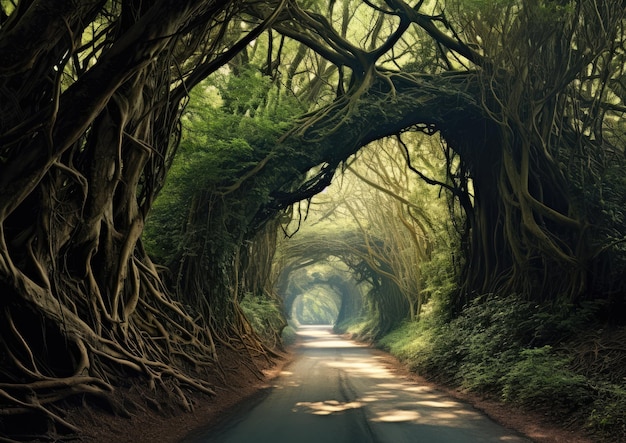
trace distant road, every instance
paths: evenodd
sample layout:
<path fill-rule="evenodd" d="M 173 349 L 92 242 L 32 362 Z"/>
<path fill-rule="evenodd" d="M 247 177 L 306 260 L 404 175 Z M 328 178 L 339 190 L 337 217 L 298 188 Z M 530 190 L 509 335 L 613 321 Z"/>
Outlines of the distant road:
<path fill-rule="evenodd" d="M 248 407 L 218 426 L 187 436 L 184 443 L 212 442 L 223 443 L 400 443 L 410 442 L 439 443 L 529 442 L 531 441 L 499 425 L 472 408 L 428 387 L 407 381 L 394 375 L 368 347 L 333 335 L 329 326 L 308 326 L 298 330 L 302 345 L 297 349 L 295 359 L 275 381 L 274 387 Z"/>

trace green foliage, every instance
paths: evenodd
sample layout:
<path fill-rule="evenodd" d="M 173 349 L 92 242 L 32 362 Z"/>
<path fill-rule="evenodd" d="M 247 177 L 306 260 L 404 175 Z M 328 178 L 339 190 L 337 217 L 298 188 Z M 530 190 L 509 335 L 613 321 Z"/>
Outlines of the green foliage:
<path fill-rule="evenodd" d="M 441 322 L 433 310 L 426 310 L 419 322 L 406 322 L 380 340 L 377 344 L 398 357 L 413 370 L 429 378 L 508 402 L 524 409 L 538 411 L 557 420 L 567 416 L 585 426 L 605 441 L 623 441 L 626 436 L 626 390 L 622 384 L 606 381 L 607 374 L 599 374 L 580 364 L 579 351 L 573 343 L 581 342 L 584 349 L 588 347 L 576 334 L 580 334 L 598 309 L 593 303 L 576 307 L 563 304 L 563 309 L 541 307 L 516 296 L 500 297 L 491 295 L 477 299 L 465 308 L 459 317 L 448 322 Z M 613 364 L 606 354 L 598 356 L 605 366 Z M 614 356 L 617 363 L 623 354 Z M 579 363 L 574 365 L 573 360 L 578 359 Z"/>
<path fill-rule="evenodd" d="M 149 253 L 160 262 L 170 263 L 182 248 L 189 249 L 195 246 L 189 244 L 189 238 L 200 234 L 201 242 L 207 244 L 211 252 L 229 250 L 235 246 L 239 233 L 247 228 L 247 221 L 258 205 L 266 200 L 271 186 L 261 180 L 248 182 L 246 187 L 247 199 L 231 199 L 224 212 L 219 215 L 223 220 L 213 220 L 212 230 L 202 234 L 202 230 L 206 229 L 207 219 L 195 221 L 189 218 L 194 208 L 192 203 L 208 205 L 209 196 L 219 197 L 220 192 L 236 183 L 245 174 L 259 164 L 275 147 L 277 138 L 291 125 L 291 119 L 300 112 L 298 106 L 293 100 L 284 98 L 279 105 L 268 108 L 263 108 L 263 99 L 270 95 L 272 84 L 252 68 L 245 68 L 238 76 L 230 75 L 213 79 L 192 91 L 190 103 L 183 118 L 184 129 L 179 151 L 170 170 L 166 184 L 154 205 L 144 232 L 144 242 Z M 279 176 L 285 171 L 276 171 L 275 175 Z M 209 234 L 213 240 L 207 242 Z"/>
<path fill-rule="evenodd" d="M 399 358 L 412 370 L 437 380 L 453 383 L 458 382 L 459 367 L 466 355 L 466 351 L 464 348 L 464 337 L 456 335 L 454 329 L 448 324 L 439 323 L 434 317 L 424 315 L 419 322 L 406 322 L 377 342 L 381 347 Z"/>
<path fill-rule="evenodd" d="M 584 376 L 575 373 L 569 369 L 569 359 L 556 354 L 551 346 L 545 346 L 540 348 L 524 349 L 519 353 L 516 363 L 512 364 L 502 379 L 503 384 L 502 393 L 503 398 L 507 401 L 557 416 L 569 413 L 580 408 L 589 402 L 591 392 Z"/>
<path fill-rule="evenodd" d="M 605 304 L 602 300 L 587 301 L 583 301 L 577 304 L 573 304 L 566 300 L 559 300 L 551 305 L 537 306 L 533 314 L 532 321 L 532 326 L 534 330 L 534 344 L 538 346 L 554 343 L 575 336 L 590 326 L 603 308 Z"/>
<path fill-rule="evenodd" d="M 595 386 L 596 393 L 594 402 L 591 406 L 591 410 L 586 423 L 588 429 L 601 436 L 607 441 L 626 441 L 626 389 L 622 383 L 621 385 L 606 383 L 602 383 Z"/>
<path fill-rule="evenodd" d="M 429 260 L 422 264 L 423 284 L 422 290 L 425 299 L 429 300 L 428 307 L 432 312 L 432 318 L 441 322 L 445 322 L 451 319 L 453 314 L 455 302 L 455 294 L 457 291 L 457 282 L 458 278 L 452 258 L 455 246 L 449 245 L 441 238 L 433 251 Z"/>
<path fill-rule="evenodd" d="M 589 242 L 594 245 L 584 253 L 589 256 L 596 255 L 596 276 L 593 280 L 591 291 L 597 294 L 609 294 L 621 291 L 623 284 L 623 271 L 626 267 L 626 214 L 624 210 L 626 206 L 626 174 L 624 174 L 624 159 L 607 161 L 604 154 L 591 157 L 587 167 L 570 170 L 570 184 L 572 188 L 572 202 L 581 213 L 587 214 L 588 223 L 596 227 L 594 238 Z"/>
<path fill-rule="evenodd" d="M 248 114 L 252 116 L 261 110 L 263 104 L 271 88 L 271 79 L 261 75 L 259 70 L 249 65 L 249 67 L 245 67 L 236 75 L 228 74 L 219 81 L 216 85 L 222 99 L 224 111 L 230 113 L 237 115 Z"/>
<path fill-rule="evenodd" d="M 280 302 L 275 299 L 264 296 L 256 296 L 247 292 L 239 304 L 242 311 L 256 333 L 267 343 L 272 347 L 277 344 L 277 337 L 280 336 L 281 332 L 287 325 L 281 307 Z"/>
<path fill-rule="evenodd" d="M 530 345 L 533 340 L 535 324 L 532 320 L 535 308 L 532 304 L 515 297 L 500 297 L 490 296 L 487 301 L 475 299 L 460 317 L 451 323 L 451 332 L 459 334 L 464 339 L 456 348 L 464 357 L 459 366 L 461 375 L 461 385 L 474 391 L 489 391 L 500 389 L 501 379 L 515 362 L 518 349 Z"/>
<path fill-rule="evenodd" d="M 291 324 L 287 324 L 287 325 L 282 331 L 281 336 L 281 340 L 283 344 L 283 345 L 287 346 L 291 345 L 295 343 L 297 339 L 297 334 L 295 329 Z"/>
<path fill-rule="evenodd" d="M 14 11 L 15 7 L 11 1 L 9 0 L 3 0 L 1 1 L 0 2 L 0 6 L 6 15 L 9 15 Z"/>
<path fill-rule="evenodd" d="M 365 316 L 363 317 L 349 318 L 334 327 L 334 331 L 343 334 L 348 334 L 357 339 L 367 342 L 372 342 L 379 333 L 379 324 L 375 317 L 371 316 Z"/>
<path fill-rule="evenodd" d="M 490 8 L 500 8 L 508 6 L 512 6 L 515 2 L 515 0 L 461 0 L 459 3 L 466 9 L 470 11 L 482 11 L 486 10 Z"/>
<path fill-rule="evenodd" d="M 488 392 L 497 390 L 501 379 L 514 359 L 517 349 L 532 340 L 532 332 L 524 326 L 524 320 L 529 317 L 529 304 L 520 300 L 492 297 L 488 303 L 475 301 L 465 310 L 461 316 L 447 323 L 441 322 L 436 312 L 430 319 L 425 315 L 424 324 L 412 329 L 404 329 L 401 333 L 404 338 L 401 342 L 403 358 L 409 359 L 411 367 L 429 374 L 436 374 L 436 378 L 443 381 L 455 383 L 473 391 Z M 388 349 L 393 350 L 395 345 L 387 343 Z"/>
<path fill-rule="evenodd" d="M 426 321 L 406 321 L 398 327 L 378 341 L 378 345 L 408 364 L 413 369 L 415 369 L 416 358 L 421 355 L 431 352 L 431 345 L 433 338 L 433 332 L 436 330 Z"/>

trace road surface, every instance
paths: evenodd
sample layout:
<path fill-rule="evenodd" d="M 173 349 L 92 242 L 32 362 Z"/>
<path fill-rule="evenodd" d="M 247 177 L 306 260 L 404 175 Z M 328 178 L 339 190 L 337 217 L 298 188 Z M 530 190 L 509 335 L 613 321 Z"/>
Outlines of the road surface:
<path fill-rule="evenodd" d="M 187 443 L 213 442 L 218 443 L 396 443 L 420 442 L 429 443 L 528 442 L 531 441 L 495 423 L 471 407 L 431 389 L 396 376 L 385 366 L 379 357 L 367 347 L 332 334 L 329 326 L 310 326 L 301 328 L 298 332 L 301 342 L 294 360 L 274 382 L 274 386 L 245 408 L 239 409 L 235 416 L 215 427 L 190 434 L 183 441 Z"/>

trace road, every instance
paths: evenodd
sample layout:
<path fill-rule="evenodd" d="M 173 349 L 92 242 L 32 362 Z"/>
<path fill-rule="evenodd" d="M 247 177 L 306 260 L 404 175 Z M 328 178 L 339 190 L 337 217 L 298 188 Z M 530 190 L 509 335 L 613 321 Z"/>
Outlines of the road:
<path fill-rule="evenodd" d="M 376 354 L 366 346 L 342 338 L 333 334 L 328 326 L 310 326 L 301 328 L 298 332 L 301 342 L 294 360 L 274 382 L 274 387 L 220 425 L 191 434 L 185 438 L 184 443 L 210 442 L 215 443 L 399 443 L 411 442 L 438 443 L 462 443 L 495 442 L 518 443 L 530 441 L 492 421 L 471 407 L 430 388 L 406 380 L 393 374 Z"/>

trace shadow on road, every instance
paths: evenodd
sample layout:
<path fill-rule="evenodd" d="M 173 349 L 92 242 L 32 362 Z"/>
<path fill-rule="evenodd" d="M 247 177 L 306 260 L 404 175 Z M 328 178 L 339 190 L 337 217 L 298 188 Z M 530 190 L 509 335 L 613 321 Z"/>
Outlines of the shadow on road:
<path fill-rule="evenodd" d="M 254 443 L 311 442 L 335 443 L 344 442 L 364 443 L 371 442 L 422 442 L 433 443 L 524 442 L 528 440 L 498 425 L 476 410 L 426 386 L 422 386 L 396 376 L 368 347 L 332 334 L 330 327 L 308 326 L 298 330 L 299 342 L 296 359 L 281 374 L 271 389 L 259 396 L 225 422 L 215 427 L 189 435 L 184 441 L 189 443 L 208 442 Z"/>

